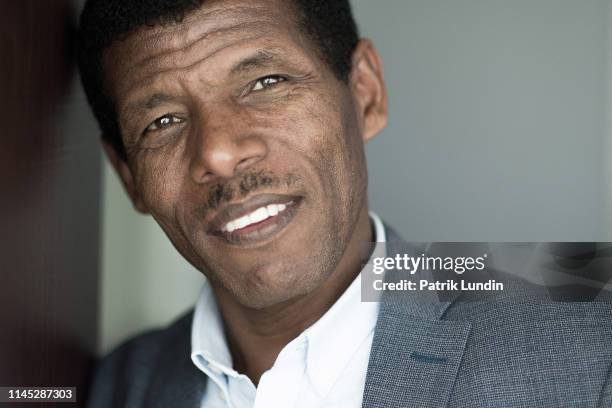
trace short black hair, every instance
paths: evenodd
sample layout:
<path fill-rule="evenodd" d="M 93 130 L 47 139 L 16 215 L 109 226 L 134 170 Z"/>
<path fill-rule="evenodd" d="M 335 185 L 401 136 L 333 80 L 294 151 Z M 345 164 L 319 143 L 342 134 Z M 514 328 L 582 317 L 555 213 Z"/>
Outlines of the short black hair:
<path fill-rule="evenodd" d="M 108 93 L 101 61 L 104 50 L 115 42 L 144 26 L 162 25 L 181 22 L 187 14 L 199 8 L 207 0 L 87 0 L 80 19 L 78 42 L 78 60 L 81 78 L 86 95 L 106 141 L 112 145 L 124 161 L 128 158 L 122 141 L 114 101 Z M 349 0 L 291 0 L 294 4 L 301 30 L 308 35 L 317 47 L 323 60 L 339 80 L 347 82 L 352 68 L 352 54 L 359 40 L 358 30 L 352 12 Z"/>

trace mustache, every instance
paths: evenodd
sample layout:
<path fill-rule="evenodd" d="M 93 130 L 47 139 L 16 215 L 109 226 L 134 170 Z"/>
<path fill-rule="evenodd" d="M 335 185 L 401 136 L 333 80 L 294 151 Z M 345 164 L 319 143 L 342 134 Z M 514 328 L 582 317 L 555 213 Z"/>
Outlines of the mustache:
<path fill-rule="evenodd" d="M 292 173 L 286 175 L 280 176 L 270 172 L 262 171 L 251 171 L 243 173 L 239 178 L 223 183 L 217 183 L 210 188 L 205 198 L 205 204 L 197 210 L 202 214 L 216 210 L 222 205 L 230 202 L 234 200 L 244 198 L 251 194 L 260 190 L 264 190 L 277 187 L 290 188 L 297 184 L 299 180 L 298 176 Z"/>

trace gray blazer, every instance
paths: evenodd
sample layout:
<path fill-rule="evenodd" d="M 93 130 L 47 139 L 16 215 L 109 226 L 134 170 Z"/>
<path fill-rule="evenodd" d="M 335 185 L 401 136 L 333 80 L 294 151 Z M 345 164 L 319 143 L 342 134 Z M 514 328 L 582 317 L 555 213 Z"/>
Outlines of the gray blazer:
<path fill-rule="evenodd" d="M 441 301 L 435 292 L 416 292 L 399 298 L 385 295 L 382 300 L 370 357 L 363 400 L 363 408 L 388 407 L 555 407 L 612 408 L 612 308 L 609 302 L 572 303 L 548 302 L 458 301 L 456 297 Z M 103 359 L 96 373 L 89 397 L 89 408 L 185 407 L 198 408 L 207 383 L 206 376 L 195 367 L 190 358 L 190 335 L 192 311 L 167 328 L 147 333 L 129 341 Z M 388 227 L 388 242 L 403 243 L 398 235 Z"/>

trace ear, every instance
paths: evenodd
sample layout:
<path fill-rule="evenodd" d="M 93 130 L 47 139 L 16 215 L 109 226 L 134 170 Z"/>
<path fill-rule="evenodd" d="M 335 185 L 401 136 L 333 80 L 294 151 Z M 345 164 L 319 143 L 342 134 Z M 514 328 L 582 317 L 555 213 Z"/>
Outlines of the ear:
<path fill-rule="evenodd" d="M 371 41 L 363 38 L 358 44 L 353 54 L 351 75 L 350 79 L 352 91 L 356 102 L 362 130 L 362 136 L 365 143 L 376 136 L 385 128 L 388 118 L 388 107 L 387 94 L 384 79 L 382 63 L 380 56 Z"/>
<path fill-rule="evenodd" d="M 132 173 L 126 161 L 120 156 L 115 147 L 102 138 L 103 148 L 107 158 L 115 170 L 123 184 L 125 190 L 130 198 L 135 209 L 139 212 L 145 214 L 149 213 L 136 187 Z"/>

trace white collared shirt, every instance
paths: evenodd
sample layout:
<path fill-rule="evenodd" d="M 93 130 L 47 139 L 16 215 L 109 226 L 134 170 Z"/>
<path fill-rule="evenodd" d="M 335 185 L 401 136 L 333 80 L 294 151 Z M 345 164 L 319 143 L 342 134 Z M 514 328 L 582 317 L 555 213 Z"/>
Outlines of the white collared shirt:
<path fill-rule="evenodd" d="M 374 330 L 378 314 L 378 302 L 361 302 L 361 280 L 358 276 L 330 309 L 317 321 L 282 349 L 272 367 L 262 375 L 257 388 L 246 375 L 236 372 L 232 367 L 232 359 L 225 338 L 220 314 L 210 285 L 205 283 L 197 301 L 192 326 L 192 344 L 191 357 L 194 364 L 210 378 L 202 400 L 201 408 L 306 408 L 325 407 L 356 408 L 361 407 L 368 363 Z M 377 242 L 387 242 L 383 223 L 377 215 L 371 212 L 370 217 L 374 226 Z"/>

